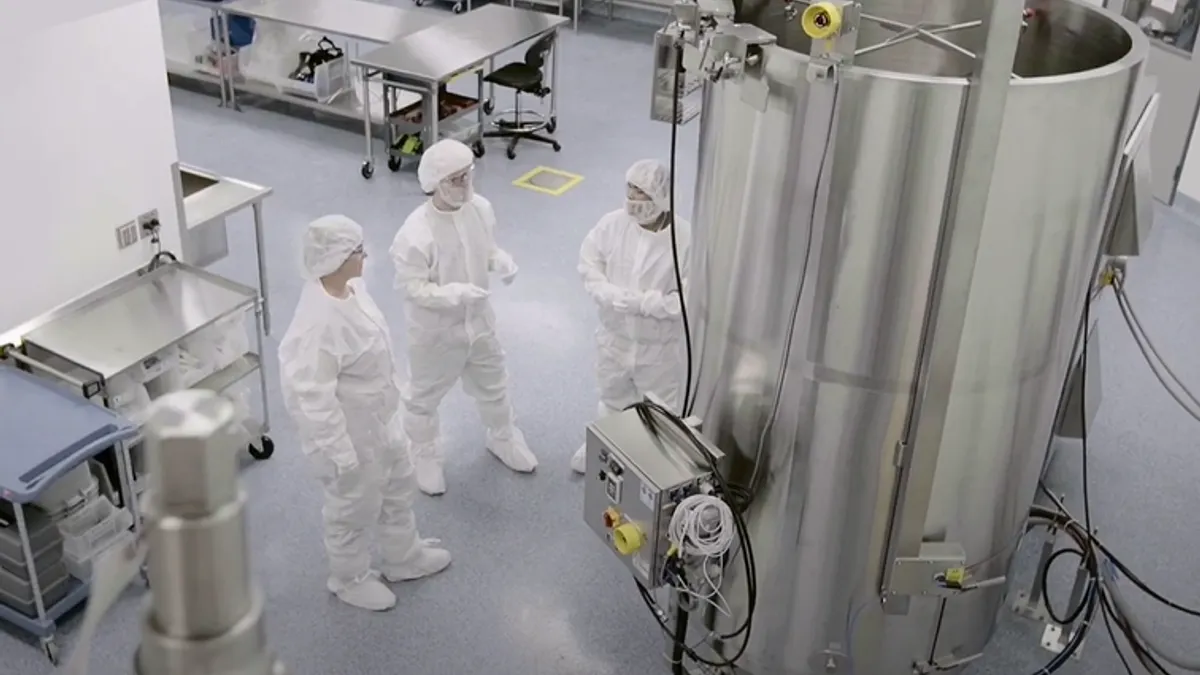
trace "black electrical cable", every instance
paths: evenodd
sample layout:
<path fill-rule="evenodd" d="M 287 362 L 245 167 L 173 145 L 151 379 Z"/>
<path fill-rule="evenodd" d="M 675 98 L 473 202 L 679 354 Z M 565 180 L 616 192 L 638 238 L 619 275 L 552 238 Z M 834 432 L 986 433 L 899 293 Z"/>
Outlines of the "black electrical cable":
<path fill-rule="evenodd" d="M 689 621 L 689 614 L 682 603 L 677 603 L 675 615 L 675 623 L 671 659 L 672 675 L 687 675 L 683 661 L 687 648 L 686 641 L 687 629 Z"/>
<path fill-rule="evenodd" d="M 675 48 L 675 57 L 672 86 L 673 90 L 669 166 L 670 179 L 669 190 L 669 222 L 676 288 L 680 305 L 681 318 L 683 325 L 686 354 L 686 374 L 680 416 L 685 417 L 691 415 L 694 402 L 692 398 L 693 352 L 692 339 L 686 305 L 685 291 L 682 277 L 676 227 L 676 176 L 678 128 L 681 122 L 679 118 L 680 96 L 680 76 L 683 60 L 683 47 L 677 44 Z"/>
<path fill-rule="evenodd" d="M 1081 598 L 1076 606 L 1070 609 L 1065 616 L 1060 616 L 1054 607 L 1049 594 L 1048 581 L 1050 571 L 1057 560 L 1065 555 L 1074 555 L 1080 559 L 1080 564 L 1082 568 L 1085 555 L 1082 550 L 1068 547 L 1057 550 L 1048 558 L 1044 567 L 1040 573 L 1041 594 L 1044 600 L 1045 607 L 1050 618 L 1057 623 L 1064 626 L 1073 622 L 1081 615 L 1086 606 L 1086 602 Z"/>
<path fill-rule="evenodd" d="M 1200 610 L 1188 607 L 1168 598 L 1145 582 L 1116 555 L 1105 543 L 1093 534 L 1092 541 L 1097 550 L 1132 583 L 1142 591 L 1163 605 L 1187 615 L 1200 618 Z M 1039 483 L 1039 489 L 1053 501 L 1057 507 L 1069 519 L 1070 515 L 1066 510 L 1060 499 L 1049 490 L 1043 483 Z M 1045 510 L 1041 515 L 1056 513 L 1053 511 Z M 1036 511 L 1042 507 L 1035 507 Z"/>
<path fill-rule="evenodd" d="M 741 636 L 741 644 L 733 655 L 720 661 L 714 661 L 701 657 L 685 645 L 685 653 L 698 663 L 716 667 L 734 667 L 749 646 L 757 603 L 757 576 L 756 561 L 745 521 L 738 509 L 731 509 L 736 531 L 741 544 L 738 548 L 746 573 L 747 608 L 745 617 L 739 626 L 732 632 L 715 636 L 723 641 Z M 726 499 L 737 493 L 720 471 L 717 460 L 686 423 L 678 415 L 658 404 L 650 401 L 642 401 L 626 408 L 635 410 L 648 430 L 657 437 L 663 432 L 656 417 L 661 417 L 686 437 L 709 466 L 719 495 Z M 642 597 L 668 635 L 675 639 L 675 634 L 662 620 L 655 609 L 655 605 L 645 588 L 638 584 Z"/>
<path fill-rule="evenodd" d="M 1099 559 L 1095 547 L 1090 545 L 1088 536 L 1068 514 L 1035 505 L 1030 510 L 1030 516 L 1053 522 L 1074 540 L 1078 549 L 1084 553 L 1081 563 L 1087 570 L 1090 580 L 1085 590 L 1082 605 L 1084 609 L 1078 621 L 1079 625 L 1071 633 L 1070 638 L 1062 651 L 1057 654 L 1045 665 L 1033 673 L 1033 675 L 1048 675 L 1061 669 L 1081 646 L 1094 621 L 1095 615 L 1101 604 L 1101 592 Z"/>
<path fill-rule="evenodd" d="M 1115 623 L 1132 650 L 1135 656 L 1144 667 L 1147 667 L 1145 661 L 1142 657 L 1145 650 L 1140 646 L 1139 642 L 1127 624 L 1123 622 L 1119 612 L 1115 607 L 1108 595 L 1104 594 L 1102 598 L 1102 614 L 1107 632 L 1111 643 L 1127 675 L 1134 675 L 1133 670 L 1118 641 L 1112 627 Z"/>

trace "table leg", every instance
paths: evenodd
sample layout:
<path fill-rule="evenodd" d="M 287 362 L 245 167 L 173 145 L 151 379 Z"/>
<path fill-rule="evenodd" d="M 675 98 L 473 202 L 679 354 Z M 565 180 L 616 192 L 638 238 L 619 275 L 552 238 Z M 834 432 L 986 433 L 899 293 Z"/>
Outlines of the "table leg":
<path fill-rule="evenodd" d="M 121 442 L 114 448 L 118 470 L 118 476 L 122 498 L 122 506 L 130 511 L 133 521 L 134 531 L 140 533 L 142 529 L 142 522 L 136 494 L 134 488 L 134 479 L 129 442 Z"/>
<path fill-rule="evenodd" d="M 17 522 L 20 543 L 34 598 L 38 621 L 43 624 L 47 622 L 47 615 L 33 554 L 30 538 L 22 504 L 13 502 L 14 515 Z"/>
<path fill-rule="evenodd" d="M 270 414 L 268 396 L 268 386 L 266 372 L 266 361 L 264 349 L 264 334 L 262 330 L 256 330 L 256 349 L 260 357 L 258 376 L 260 387 L 262 414 L 262 425 L 260 436 L 265 437 L 270 433 Z M 263 311 L 265 316 L 265 304 L 259 304 Z"/>
<path fill-rule="evenodd" d="M 396 90 L 388 85 L 387 76 L 383 75 L 381 79 L 384 128 L 385 156 L 390 168 L 399 160 L 392 157 L 398 140 L 395 133 L 395 128 L 391 121 L 396 109 Z"/>
<path fill-rule="evenodd" d="M 364 178 L 370 178 L 373 172 L 373 147 L 371 101 L 369 86 L 370 82 L 370 70 L 364 66 L 361 70 L 362 98 L 361 105 L 363 113 L 365 142 L 365 157 L 361 171 Z"/>
<path fill-rule="evenodd" d="M 428 104 L 429 108 L 428 113 L 428 118 L 429 122 L 427 126 L 430 136 L 430 140 L 425 144 L 424 149 L 428 149 L 433 144 L 440 140 L 439 118 L 440 108 L 440 83 L 434 82 L 429 88 Z"/>
<path fill-rule="evenodd" d="M 488 101 L 494 106 L 495 104 L 495 84 L 490 82 L 489 81 Z M 488 58 L 488 72 L 489 74 L 495 71 L 495 57 Z"/>
<path fill-rule="evenodd" d="M 219 10 L 214 8 L 211 12 L 210 22 L 210 26 L 215 35 L 217 43 L 217 62 L 216 67 L 218 78 L 220 97 L 220 103 L 221 107 L 227 107 L 228 105 L 225 73 L 223 65 L 223 61 L 224 57 L 222 53 L 224 49 L 220 34 L 223 29 Z"/>
<path fill-rule="evenodd" d="M 477 98 L 478 102 L 477 109 L 477 123 L 478 127 L 477 134 L 477 140 L 481 149 L 484 138 L 485 124 L 484 101 L 484 73 L 481 67 L 477 72 Z"/>
<path fill-rule="evenodd" d="M 267 269 L 265 257 L 265 240 L 262 217 L 262 202 L 255 202 L 252 207 L 254 227 L 260 300 L 262 309 L 261 326 L 263 334 L 270 335 L 271 324 L 268 295 L 268 286 Z"/>
<path fill-rule="evenodd" d="M 222 10 L 220 13 L 222 26 L 221 31 L 221 38 L 225 54 L 224 58 L 231 62 L 234 60 L 234 56 L 228 22 L 228 14 Z M 229 102 L 235 110 L 240 111 L 240 107 L 237 100 L 233 65 L 229 65 L 229 71 L 225 77 L 228 87 Z M 223 63 L 222 70 L 226 67 Z"/>

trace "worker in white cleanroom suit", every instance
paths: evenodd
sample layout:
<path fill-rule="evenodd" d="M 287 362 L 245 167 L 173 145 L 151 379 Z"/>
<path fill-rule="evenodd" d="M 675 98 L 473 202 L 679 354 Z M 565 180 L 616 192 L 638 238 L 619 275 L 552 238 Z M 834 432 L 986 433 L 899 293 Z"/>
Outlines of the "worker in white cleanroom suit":
<path fill-rule="evenodd" d="M 581 247 L 578 268 L 587 291 L 599 307 L 596 374 L 599 387 L 599 417 L 617 412 L 652 393 L 671 409 L 679 405 L 682 378 L 686 375 L 683 354 L 684 331 L 672 239 L 677 247 L 680 275 L 686 285 L 691 238 L 691 225 L 675 217 L 673 227 L 669 193 L 671 180 L 669 169 L 657 160 L 640 160 L 626 172 L 626 197 L 624 207 L 604 215 L 588 234 Z M 572 470 L 585 473 L 586 447 L 582 445 L 571 459 Z"/>
<path fill-rule="evenodd" d="M 304 234 L 303 259 L 310 281 L 303 290 L 296 312 L 278 348 L 284 405 L 298 427 L 302 450 L 310 459 L 324 488 L 324 539 L 330 566 L 329 591 L 351 606 L 380 612 L 394 606 L 397 598 L 379 579 L 395 582 L 430 576 L 448 567 L 452 556 L 418 535 L 412 504 L 416 493 L 413 470 L 400 422 L 400 389 L 388 326 L 361 279 L 365 256 L 362 227 L 345 216 L 325 216 L 311 223 Z M 374 528 L 383 557 L 379 568 L 373 568 L 368 533 Z"/>
<path fill-rule="evenodd" d="M 418 167 L 419 185 L 431 197 L 410 215 L 399 230 L 390 249 L 396 268 L 396 286 L 405 294 L 409 352 L 409 380 L 405 394 L 405 429 L 411 442 L 418 484 L 425 494 L 436 495 L 446 492 L 437 408 L 444 397 L 461 377 L 466 393 L 475 400 L 487 431 L 486 448 L 510 469 L 523 473 L 534 472 L 538 463 L 515 424 L 508 396 L 505 355 L 495 331 L 495 316 L 489 300 L 489 273 L 495 273 L 508 285 L 519 271 L 511 257 L 497 246 L 494 237 L 496 217 L 490 202 L 473 192 L 472 177 L 475 156 L 469 148 L 456 140 L 442 140 L 425 150 Z"/>

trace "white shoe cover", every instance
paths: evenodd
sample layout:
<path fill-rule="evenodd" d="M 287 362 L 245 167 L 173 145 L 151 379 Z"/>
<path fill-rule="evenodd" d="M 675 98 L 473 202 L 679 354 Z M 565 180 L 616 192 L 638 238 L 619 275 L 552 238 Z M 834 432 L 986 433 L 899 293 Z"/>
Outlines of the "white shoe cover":
<path fill-rule="evenodd" d="M 445 494 L 447 487 L 441 458 L 433 456 L 419 454 L 414 452 L 413 461 L 418 486 L 421 492 L 431 496 L 436 496 Z"/>
<path fill-rule="evenodd" d="M 447 550 L 433 546 L 440 542 L 436 539 L 425 539 L 420 541 L 412 554 L 403 562 L 393 565 L 383 565 L 381 569 L 384 579 L 392 583 L 414 580 L 432 576 L 446 569 L 451 563 L 451 555 Z"/>
<path fill-rule="evenodd" d="M 537 467 L 538 461 L 527 445 L 523 435 L 519 429 L 513 428 L 503 438 L 488 432 L 487 449 L 509 468 L 517 473 L 532 473 Z"/>
<path fill-rule="evenodd" d="M 572 457 L 571 460 L 571 467 L 573 471 L 579 474 L 586 474 L 586 444 L 579 447 Z"/>
<path fill-rule="evenodd" d="M 371 611 L 383 611 L 393 608 L 396 603 L 396 597 L 377 577 L 374 572 L 362 580 L 350 583 L 345 583 L 332 578 L 327 583 L 327 589 L 348 605 Z"/>

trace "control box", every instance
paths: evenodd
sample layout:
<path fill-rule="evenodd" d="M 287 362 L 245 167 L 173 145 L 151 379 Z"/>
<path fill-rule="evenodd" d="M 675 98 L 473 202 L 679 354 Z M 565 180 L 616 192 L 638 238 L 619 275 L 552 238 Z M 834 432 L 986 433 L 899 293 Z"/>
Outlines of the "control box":
<path fill-rule="evenodd" d="M 646 427 L 636 411 L 629 410 L 594 421 L 587 428 L 584 521 L 622 561 L 640 583 L 650 590 L 664 584 L 664 570 L 670 545 L 668 529 L 675 506 L 687 496 L 697 493 L 712 480 L 712 470 L 693 440 L 665 418 L 658 418 L 658 437 Z M 720 451 L 695 430 L 694 436 L 718 462 L 724 457 Z"/>

